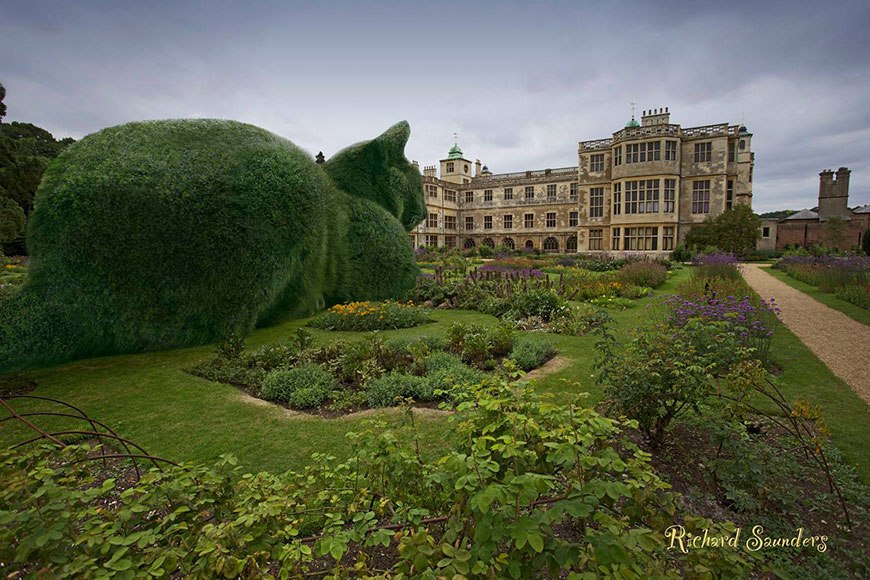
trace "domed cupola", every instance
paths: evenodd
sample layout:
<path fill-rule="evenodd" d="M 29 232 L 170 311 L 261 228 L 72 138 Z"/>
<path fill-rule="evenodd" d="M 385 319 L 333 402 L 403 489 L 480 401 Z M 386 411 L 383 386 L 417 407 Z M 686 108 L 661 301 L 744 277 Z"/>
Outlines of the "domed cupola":
<path fill-rule="evenodd" d="M 454 146 L 450 148 L 447 159 L 463 159 L 463 153 L 458 144 L 454 144 Z"/>

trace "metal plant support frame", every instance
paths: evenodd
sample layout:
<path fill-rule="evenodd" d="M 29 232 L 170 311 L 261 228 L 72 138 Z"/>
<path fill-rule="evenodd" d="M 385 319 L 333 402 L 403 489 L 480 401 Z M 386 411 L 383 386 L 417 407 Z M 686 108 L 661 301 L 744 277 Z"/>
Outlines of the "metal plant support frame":
<path fill-rule="evenodd" d="M 37 434 L 33 437 L 15 444 L 11 447 L 16 448 L 44 440 L 49 441 L 62 448 L 69 446 L 58 437 L 66 435 L 76 435 L 95 438 L 101 442 L 110 441 L 120 444 L 124 453 L 108 453 L 101 445 L 99 455 L 84 458 L 72 462 L 77 463 L 85 461 L 116 459 L 130 459 L 135 472 L 137 481 L 141 479 L 140 460 L 149 462 L 160 470 L 162 464 L 179 465 L 173 461 L 150 454 L 137 444 L 120 436 L 108 425 L 92 418 L 80 408 L 66 402 L 49 397 L 30 395 L 7 395 L 0 398 L 0 404 L 8 411 L 9 415 L 0 419 L 0 424 L 14 419 Z M 88 423 L 91 429 L 63 429 L 55 431 L 46 431 L 29 419 L 35 417 L 64 417 Z M 59 410 L 34 411 L 23 413 L 17 412 L 8 402 L 14 399 L 25 399 L 42 401 L 66 408 Z M 69 409 L 74 412 L 62 412 Z"/>

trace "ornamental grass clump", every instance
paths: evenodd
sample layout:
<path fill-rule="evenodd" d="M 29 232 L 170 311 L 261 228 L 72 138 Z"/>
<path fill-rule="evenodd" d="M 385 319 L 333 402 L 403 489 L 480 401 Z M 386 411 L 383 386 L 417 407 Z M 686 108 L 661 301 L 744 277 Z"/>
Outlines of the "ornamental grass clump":
<path fill-rule="evenodd" d="M 403 303 L 394 301 L 376 302 L 365 301 L 336 305 L 309 322 L 309 326 L 323 330 L 338 331 L 369 331 L 408 328 L 417 326 L 429 322 L 429 312 L 424 309 L 414 306 L 412 302 Z"/>
<path fill-rule="evenodd" d="M 617 280 L 625 284 L 642 287 L 657 288 L 663 284 L 667 279 L 667 269 L 664 265 L 654 262 L 635 262 L 625 265 L 617 274 Z"/>
<path fill-rule="evenodd" d="M 728 254 L 714 253 L 716 254 L 704 254 L 696 256 L 693 263 L 695 266 L 693 273 L 693 277 L 709 279 L 715 278 L 728 279 L 736 279 L 740 278 L 739 260 L 734 255 Z"/>

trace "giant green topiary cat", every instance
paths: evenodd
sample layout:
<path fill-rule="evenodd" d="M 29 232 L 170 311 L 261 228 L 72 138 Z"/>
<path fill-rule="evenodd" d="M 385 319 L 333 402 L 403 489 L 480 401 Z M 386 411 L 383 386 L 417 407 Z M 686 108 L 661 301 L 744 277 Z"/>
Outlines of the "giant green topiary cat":
<path fill-rule="evenodd" d="M 425 215 L 420 175 L 403 154 L 410 131 L 407 122 L 398 123 L 376 139 L 346 148 L 321 166 L 288 140 L 251 125 L 221 120 L 174 120 L 132 123 L 99 131 L 68 148 L 49 167 L 39 188 L 29 226 L 28 245 L 32 259 L 29 279 L 20 292 L 0 304 L 0 371 L 99 354 L 131 352 L 213 342 L 230 333 L 247 333 L 257 325 L 284 317 L 305 316 L 328 304 L 350 300 L 398 298 L 413 285 L 417 270 L 407 234 Z"/>

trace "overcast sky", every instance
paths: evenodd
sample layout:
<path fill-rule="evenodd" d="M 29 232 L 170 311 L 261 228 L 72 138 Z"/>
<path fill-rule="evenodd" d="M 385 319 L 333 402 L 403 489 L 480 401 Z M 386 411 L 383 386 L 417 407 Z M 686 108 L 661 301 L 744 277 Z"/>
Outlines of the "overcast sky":
<path fill-rule="evenodd" d="M 61 136 L 81 137 L 104 127 L 134 120 L 187 117 L 231 118 L 261 126 L 291 140 L 313 154 L 321 149 L 328 157 L 346 145 L 375 136 L 398 120 L 408 119 L 413 131 L 406 155 L 426 166 L 446 156 L 456 131 L 467 158 L 484 160 L 495 173 L 577 165 L 577 141 L 607 137 L 628 121 L 633 101 L 639 110 L 668 106 L 672 122 L 688 126 L 746 120 L 756 154 L 754 205 L 757 211 L 816 206 L 819 170 L 841 166 L 852 168 L 850 206 L 870 203 L 870 2 L 776 2 L 731 0 L 716 2 L 434 2 L 288 2 L 82 1 L 0 0 L 0 80 L 7 90 L 8 121 L 29 121 Z"/>

